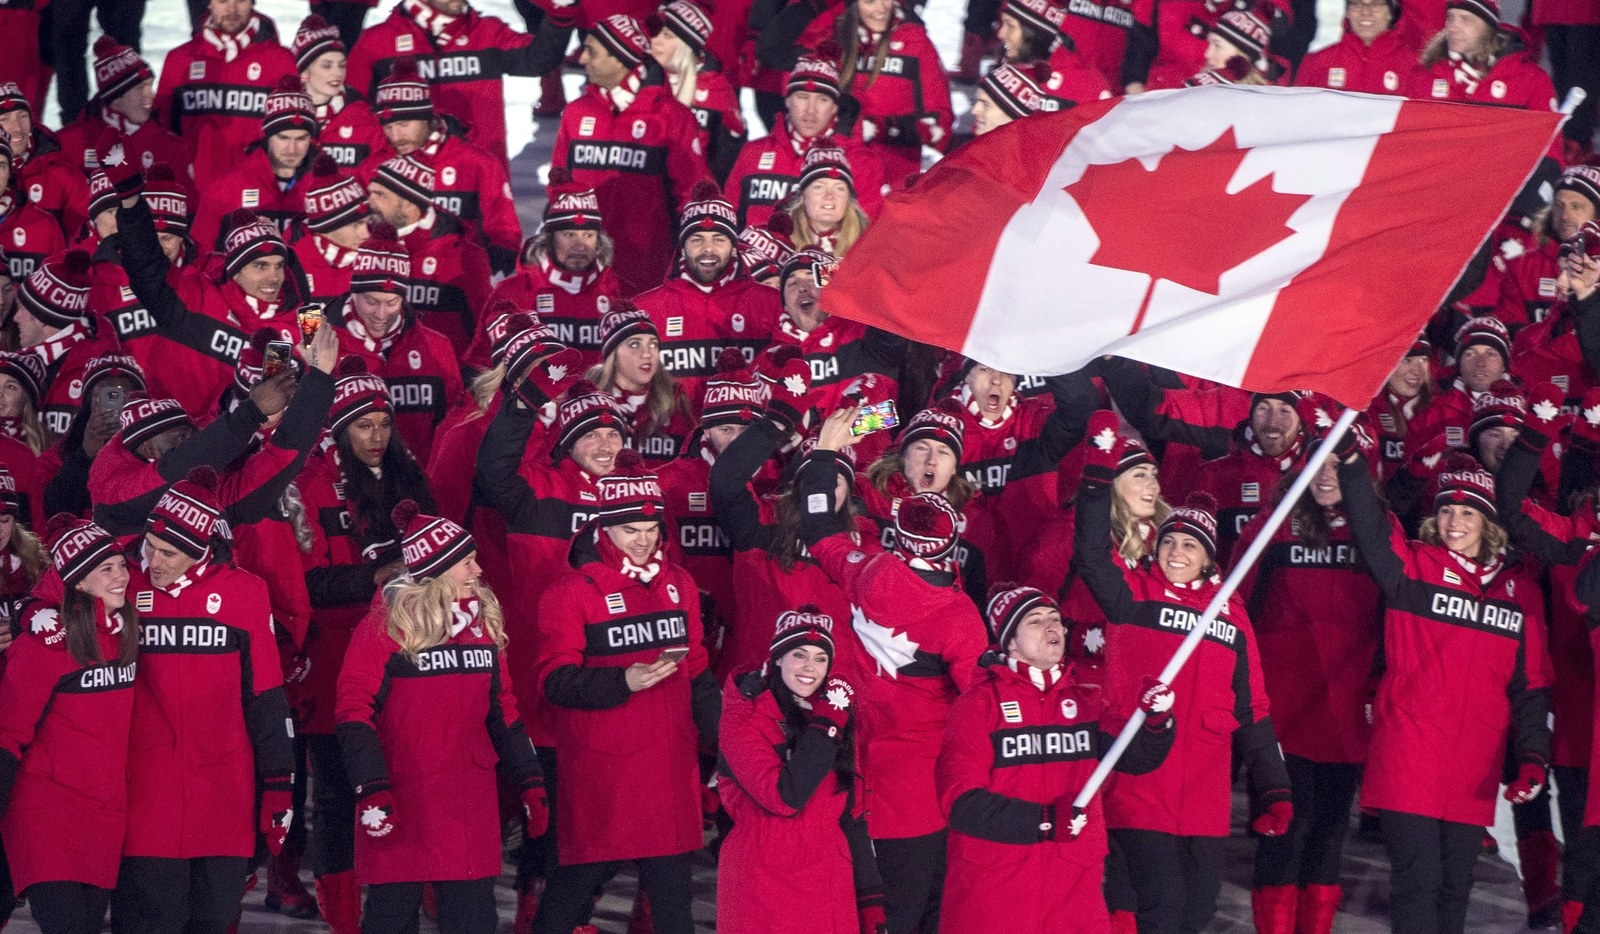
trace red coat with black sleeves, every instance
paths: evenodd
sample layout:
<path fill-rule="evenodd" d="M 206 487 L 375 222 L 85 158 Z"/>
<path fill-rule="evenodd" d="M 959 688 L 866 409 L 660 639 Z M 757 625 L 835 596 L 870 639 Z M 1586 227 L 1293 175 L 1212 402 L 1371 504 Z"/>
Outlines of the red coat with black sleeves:
<path fill-rule="evenodd" d="M 1386 601 L 1383 652 L 1386 666 L 1374 706 L 1373 729 L 1361 799 L 1362 806 L 1481 826 L 1492 824 L 1508 747 L 1516 761 L 1549 762 L 1550 734 L 1547 721 L 1552 670 L 1546 646 L 1543 591 L 1536 576 L 1523 565 L 1502 566 L 1484 583 L 1484 568 L 1458 559 L 1442 546 L 1407 540 L 1367 483 L 1367 468 L 1360 459 L 1339 467 L 1340 482 L 1354 538 Z"/>
<path fill-rule="evenodd" d="M 1066 5 L 1060 29 L 1070 39 L 1081 57 L 1115 85 L 1114 92 L 1121 94 L 1120 79 L 1130 32 L 1138 26 L 1148 29 L 1155 19 L 1155 0 L 1075 0 Z"/>
<path fill-rule="evenodd" d="M 1305 453 L 1298 442 L 1282 455 L 1268 456 L 1250 437 L 1246 428 L 1234 450 L 1225 457 L 1203 463 L 1194 488 L 1210 494 L 1215 499 L 1218 526 L 1217 563 L 1225 567 L 1245 526 L 1272 501 L 1275 493 L 1286 475 L 1297 470 L 1303 463 Z"/>
<path fill-rule="evenodd" d="M 290 716 L 284 696 L 268 595 L 261 579 L 210 557 L 195 566 L 168 589 L 155 589 L 144 567 L 134 567 L 127 591 L 140 614 L 141 643 L 128 764 L 128 823 L 123 855 L 187 859 L 214 856 L 249 857 L 255 850 L 258 781 L 289 777 L 293 768 Z"/>
<path fill-rule="evenodd" d="M 256 144 L 207 184 L 195 208 L 191 237 L 202 251 L 224 253 L 220 239 L 223 220 L 233 210 L 248 209 L 275 225 L 286 243 L 302 236 L 305 217 L 305 191 L 309 181 L 306 176 L 311 160 L 305 160 L 297 173 L 287 180 L 277 177 L 264 145 Z"/>
<path fill-rule="evenodd" d="M 620 282 L 610 267 L 596 266 L 584 275 L 571 274 L 543 255 L 526 248 L 516 272 L 495 286 L 485 307 L 502 298 L 510 301 L 520 309 L 533 310 L 542 325 L 552 331 L 559 342 L 584 354 L 582 365 L 587 367 L 601 362 L 599 321 L 622 294 Z M 465 360 L 469 365 L 488 370 L 490 362 L 489 342 L 480 326 Z"/>
<path fill-rule="evenodd" d="M 710 598 L 716 620 L 702 619 L 714 658 L 722 627 L 738 616 L 734 570 L 733 545 L 715 517 L 712 507 L 710 474 L 715 458 L 702 444 L 700 450 L 664 464 L 657 471 L 670 521 L 666 527 L 673 536 L 669 554 L 691 574 L 700 590 Z"/>
<path fill-rule="evenodd" d="M 1287 772 L 1274 734 L 1256 638 L 1241 601 L 1235 596 L 1210 625 L 1196 652 L 1171 684 L 1177 698 L 1172 711 L 1179 732 L 1173 750 L 1161 767 L 1143 776 L 1115 776 L 1105 794 L 1106 821 L 1109 828 L 1146 830 L 1185 836 L 1228 836 L 1234 751 L 1237 747 L 1254 795 L 1289 789 Z M 1202 577 L 1187 585 L 1173 584 L 1157 567 L 1129 566 L 1102 545 L 1110 536 L 1110 486 L 1086 480 L 1080 487 L 1073 566 L 1109 620 L 1104 676 L 1108 730 L 1119 730 L 1142 692 L 1144 679 L 1158 674 L 1199 619 L 1221 584 L 1219 577 Z"/>
<path fill-rule="evenodd" d="M 78 662 L 67 648 L 65 628 L 57 607 L 37 601 L 26 609 L 21 633 L 6 653 L 10 661 L 0 685 L 0 768 L 6 775 L 10 803 L 0 823 L 16 892 L 39 882 L 73 881 L 109 890 L 116 887 L 127 813 L 129 741 L 137 663 L 118 665 L 119 637 L 97 625 L 97 643 L 101 657 L 113 660 L 88 666 Z M 95 613 L 103 623 L 103 604 L 96 602 Z"/>
<path fill-rule="evenodd" d="M 724 187 L 725 197 L 735 206 L 742 225 L 764 227 L 777 205 L 793 194 L 802 169 L 805 152 L 796 150 L 785 116 L 780 118 L 778 126 L 764 137 L 746 142 L 741 149 Z M 869 218 L 875 218 L 883 205 L 885 176 L 881 160 L 856 136 L 832 132 L 817 138 L 812 145 L 833 145 L 843 149 L 849 162 L 857 201 Z"/>
<path fill-rule="evenodd" d="M 1577 336 L 1576 314 L 1566 302 L 1556 302 L 1543 319 L 1518 331 L 1512 345 L 1511 373 L 1523 386 L 1532 387 L 1545 382 L 1553 383 L 1562 390 L 1564 396 L 1563 409 L 1576 412 L 1584 395 L 1600 381 L 1585 358 Z"/>
<path fill-rule="evenodd" d="M 1510 260 L 1504 260 L 1504 269 L 1499 281 L 1498 297 L 1492 313 L 1518 335 L 1525 326 L 1541 322 L 1558 299 L 1557 281 L 1560 271 L 1557 265 L 1558 242 L 1553 239 L 1536 245 Z M 1503 259 L 1498 251 L 1494 258 L 1497 266 Z"/>
<path fill-rule="evenodd" d="M 843 516 L 806 513 L 803 519 L 811 553 L 825 572 L 841 586 L 850 602 L 852 627 L 870 661 L 858 677 L 862 720 L 860 737 L 869 829 L 874 840 L 923 836 L 943 829 L 947 823 L 935 780 L 935 763 L 951 708 L 959 693 L 971 688 L 979 676 L 978 659 L 987 647 L 988 635 L 975 605 L 957 584 L 954 573 L 916 570 L 895 553 L 868 554 L 846 534 Z M 801 472 L 802 496 L 832 496 L 834 473 L 819 467 Z M 831 462 L 832 452 L 820 452 L 811 457 Z"/>
<path fill-rule="evenodd" d="M 344 94 L 319 111 L 320 130 L 317 139 L 318 150 L 327 153 L 343 170 L 350 171 L 363 164 L 374 151 L 386 145 L 386 139 L 366 100 L 353 97 L 347 89 Z"/>
<path fill-rule="evenodd" d="M 442 212 L 463 220 L 483 236 L 490 261 L 497 271 L 510 272 L 523 239 L 502 151 L 488 151 L 457 136 L 436 130 L 416 155 L 436 170 L 432 201 Z M 356 176 L 368 183 L 382 163 L 398 156 L 379 135 L 380 146 L 356 169 Z"/>
<path fill-rule="evenodd" d="M 4 251 L 10 278 L 16 283 L 21 283 L 45 260 L 66 249 L 68 241 L 60 226 L 52 216 L 13 191 L 0 192 L 0 250 Z"/>
<path fill-rule="evenodd" d="M 631 296 L 655 287 L 668 276 L 676 250 L 676 218 L 699 180 L 710 178 L 699 136 L 699 125 L 691 111 L 674 98 L 663 82 L 654 61 L 646 63 L 647 81 L 626 109 L 618 113 L 593 84 L 565 107 L 554 145 L 551 164 L 571 170 L 575 184 L 595 189 L 608 232 L 615 241 L 615 270 L 625 295 Z"/>
<path fill-rule="evenodd" d="M 1363 565 L 1341 512 L 1324 545 L 1308 543 L 1295 533 L 1293 520 L 1282 523 L 1240 590 L 1255 628 L 1276 734 L 1285 753 L 1315 762 L 1356 763 L 1364 761 L 1371 730 L 1364 711 L 1371 698 L 1382 611 L 1379 589 Z M 1269 513 L 1263 510 L 1244 529 L 1237 546 L 1241 553 L 1258 537 Z"/>
<path fill-rule="evenodd" d="M 116 127 L 129 163 L 145 169 L 158 162 L 169 164 L 177 177 L 188 182 L 194 157 L 190 143 L 153 120 L 142 125 L 130 135 L 121 124 Z M 86 177 L 100 167 L 96 147 L 102 133 L 112 125 L 96 112 L 101 105 L 91 102 L 83 115 L 74 123 L 61 129 L 56 135 L 62 154 L 63 161 L 81 169 Z"/>
<path fill-rule="evenodd" d="M 360 793 L 387 786 L 394 796 L 393 831 L 380 839 L 356 833 L 355 869 L 360 884 L 481 879 L 500 876 L 502 857 L 496 776 L 497 764 L 519 788 L 543 783 L 539 764 L 518 715 L 501 652 L 475 605 L 456 601 L 456 612 L 472 612 L 471 622 L 439 644 L 409 654 L 390 633 L 386 606 L 378 602 L 357 627 L 338 677 L 337 733 L 351 784 Z"/>
<path fill-rule="evenodd" d="M 770 344 L 781 309 L 781 300 L 776 290 L 747 278 L 736 278 L 704 287 L 680 275 L 634 298 L 638 307 L 649 314 L 659 334 L 661 365 L 674 376 L 685 393 L 696 402 L 704 395 L 704 381 L 716 374 L 717 358 L 727 347 L 738 347 L 749 362 Z"/>
<path fill-rule="evenodd" d="M 537 676 L 553 729 L 561 776 L 557 807 L 559 861 L 563 865 L 685 854 L 703 846 L 697 756 L 700 740 L 714 746 L 721 693 L 707 668 L 697 590 L 688 572 L 666 561 L 650 583 L 642 583 L 599 559 L 592 536 L 605 533 L 588 524 L 574 538 L 569 560 L 573 569 L 554 580 L 538 602 Z M 629 691 L 624 670 L 634 663 L 652 664 L 669 648 L 690 650 L 673 675 L 643 691 Z"/>
<path fill-rule="evenodd" d="M 406 322 L 390 349 L 380 352 L 342 326 L 339 330 L 340 352 L 365 357 L 370 372 L 383 378 L 388 386 L 394 409 L 395 427 L 418 462 L 426 463 L 432 448 L 435 428 L 464 390 L 458 356 L 445 336 L 413 319 Z M 342 314 L 355 314 L 343 307 L 330 308 L 328 316 L 334 324 L 342 324 Z"/>
<path fill-rule="evenodd" d="M 1395 28 L 1378 34 L 1369 46 L 1356 36 L 1346 24 L 1340 40 L 1332 45 L 1306 55 L 1296 71 L 1294 83 L 1298 86 L 1320 87 L 1343 91 L 1404 96 L 1414 85 L 1418 52 L 1407 31 Z"/>
<path fill-rule="evenodd" d="M 1111 928 L 1102 886 L 1108 843 L 1100 796 L 1091 799 L 1082 835 L 1070 837 L 1070 814 L 1050 813 L 1052 803 L 1082 786 L 1116 738 L 1103 728 L 1103 693 L 1097 685 L 1081 683 L 1072 667 L 1057 666 L 1048 673 L 1009 664 L 1002 655 L 986 654 L 979 678 L 953 705 L 937 763 L 938 796 L 950 822 L 940 928 L 951 931 L 1003 930 L 1031 934 L 1058 932 L 1068 917 L 1073 931 L 1109 933 Z M 1158 767 L 1173 745 L 1174 728 L 1140 731 L 1116 767 L 1119 772 L 1141 775 Z M 1050 679 L 1046 686 L 1032 680 L 1028 672 Z M 1027 898 L 1014 897 L 1019 890 L 1031 893 Z"/>
<path fill-rule="evenodd" d="M 388 17 L 365 29 L 349 55 L 347 84 L 372 101 L 380 81 L 391 73 L 398 59 L 413 58 L 423 79 L 430 83 L 435 111 L 453 115 L 468 126 L 468 140 L 494 156 L 504 160 L 507 148 L 503 75 L 535 77 L 559 67 L 571 34 L 571 26 L 557 27 L 548 19 L 535 37 L 513 29 L 497 17 L 483 15 L 469 6 L 444 36 L 437 37 L 417 24 L 402 5 L 396 5 Z"/>
<path fill-rule="evenodd" d="M 1106 75 L 1077 52 L 1063 44 L 1057 47 L 1047 59 L 1050 71 L 1043 88 L 1046 95 L 1068 107 L 1081 103 L 1096 101 L 1112 96 L 1113 92 Z"/>
<path fill-rule="evenodd" d="M 875 389 L 875 398 L 896 398 L 907 351 L 907 342 L 896 335 L 837 316 L 830 316 L 809 332 L 799 330 L 787 313 L 781 313 L 771 333 L 772 344 L 792 344 L 801 350 L 811 371 L 809 402 L 824 418 L 842 404 L 844 395 L 858 378 L 874 373 L 881 382 Z"/>
<path fill-rule="evenodd" d="M 1191 385 L 1187 379 L 1172 371 L 1143 365 L 1119 356 L 1097 362 L 1096 371 L 1121 413 L 1149 444 L 1165 441 L 1165 450 L 1157 455 L 1161 463 L 1163 495 L 1169 502 L 1182 502 L 1197 480 L 1202 461 L 1224 457 L 1233 450 L 1234 429 L 1251 416 L 1250 393 L 1231 387 L 1212 385 Z"/>
<path fill-rule="evenodd" d="M 119 352 L 120 348 L 116 336 L 103 322 L 91 318 L 72 325 L 75 331 L 64 354 L 52 359 L 45 348 L 51 341 L 26 350 L 40 355 L 46 362 L 47 386 L 40 400 L 39 414 L 46 431 L 51 434 L 64 435 L 81 404 L 82 378 L 89 361 L 96 357 Z"/>
<path fill-rule="evenodd" d="M 865 125 L 869 122 L 876 127 L 876 133 L 866 145 L 883 163 L 884 177 L 892 188 L 901 188 L 906 178 L 921 171 L 923 145 L 946 152 L 954 119 L 948 80 L 938 53 L 922 24 L 908 19 L 892 27 L 888 51 L 876 76 L 870 61 L 861 60 L 849 90 L 861 104 L 860 116 L 861 136 L 866 137 Z"/>
<path fill-rule="evenodd" d="M 162 65 L 154 103 L 155 120 L 188 141 L 194 148 L 193 175 L 196 191 L 206 192 L 212 182 L 238 164 L 247 147 L 261 137 L 261 121 L 268 93 L 282 77 L 298 75 L 293 56 L 273 38 L 266 37 L 264 28 L 230 61 L 201 34 L 171 50 Z"/>
<path fill-rule="evenodd" d="M 758 670 L 730 677 L 723 690 L 723 708 L 719 733 L 719 795 L 733 824 L 719 854 L 717 931 L 727 934 L 857 934 L 859 927 L 852 848 L 866 842 L 863 824 L 851 813 L 852 789 L 842 784 L 835 769 L 839 742 L 822 729 L 807 727 L 796 734 Z"/>
<path fill-rule="evenodd" d="M 436 209 L 427 214 L 415 229 L 403 234 L 402 239 L 412 259 L 412 275 L 408 297 L 409 304 L 418 321 L 446 338 L 459 368 L 460 358 L 481 326 L 480 316 L 490 294 L 491 271 L 488 256 L 469 226 L 458 217 Z"/>
<path fill-rule="evenodd" d="M 12 188 L 26 196 L 28 200 L 54 218 L 69 241 L 79 238 L 88 218 L 89 189 L 86 175 L 64 155 L 53 132 L 36 125 L 33 133 L 31 148 L 24 162 L 13 157 Z"/>

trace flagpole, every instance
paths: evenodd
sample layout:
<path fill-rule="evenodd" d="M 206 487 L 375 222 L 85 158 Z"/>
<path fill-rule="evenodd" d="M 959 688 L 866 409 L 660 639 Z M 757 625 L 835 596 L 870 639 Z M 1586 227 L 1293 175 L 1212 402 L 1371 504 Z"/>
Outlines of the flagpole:
<path fill-rule="evenodd" d="M 1158 676 L 1160 683 L 1170 684 L 1198 647 L 1210 625 L 1218 616 L 1270 542 L 1274 534 L 1288 516 L 1327 458 L 1360 413 L 1356 408 L 1346 408 L 1307 460 L 1304 467 L 1279 501 L 1248 549 L 1238 560 L 1208 606 Z M 1136 708 L 1127 723 L 1073 802 L 1074 808 L 1085 809 L 1124 753 L 1146 720 L 1146 712 Z M 1108 646 L 1108 651 L 1115 651 L 1114 644 Z"/>

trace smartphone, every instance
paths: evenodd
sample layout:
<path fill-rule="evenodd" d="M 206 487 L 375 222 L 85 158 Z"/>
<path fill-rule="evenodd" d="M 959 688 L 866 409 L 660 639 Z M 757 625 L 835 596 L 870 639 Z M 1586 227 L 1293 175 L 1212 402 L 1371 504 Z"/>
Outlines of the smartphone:
<path fill-rule="evenodd" d="M 322 305 L 313 303 L 302 307 L 298 313 L 298 322 L 302 335 L 302 343 L 308 347 L 323 322 L 324 311 Z"/>
<path fill-rule="evenodd" d="M 858 437 L 877 431 L 895 428 L 900 425 L 894 400 L 885 400 L 880 402 L 865 406 L 859 409 L 851 427 L 852 436 Z"/>
<path fill-rule="evenodd" d="M 292 345 L 285 341 L 271 341 L 266 346 L 264 354 L 263 371 L 263 379 L 269 379 L 283 372 L 289 368 L 292 352 Z"/>
<path fill-rule="evenodd" d="M 674 663 L 680 663 L 688 656 L 690 649 L 687 647 L 677 647 L 664 650 L 658 661 L 670 661 Z"/>
<path fill-rule="evenodd" d="M 837 261 L 830 262 L 813 262 L 811 269 L 816 287 L 820 290 L 827 285 L 838 265 Z"/>

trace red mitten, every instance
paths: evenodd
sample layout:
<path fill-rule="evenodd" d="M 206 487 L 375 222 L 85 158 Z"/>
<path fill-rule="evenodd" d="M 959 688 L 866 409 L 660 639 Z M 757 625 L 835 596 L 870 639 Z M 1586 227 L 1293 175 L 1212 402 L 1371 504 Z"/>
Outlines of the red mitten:
<path fill-rule="evenodd" d="M 550 401 L 557 398 L 582 377 L 582 353 L 558 344 L 551 344 L 554 352 L 531 363 L 526 370 L 526 377 L 516 384 L 515 393 L 528 407 L 537 410 Z"/>
<path fill-rule="evenodd" d="M 396 828 L 393 821 L 394 803 L 393 795 L 386 783 L 370 790 L 358 789 L 359 797 L 357 808 L 358 821 L 362 829 L 370 838 L 380 839 L 389 835 Z"/>
<path fill-rule="evenodd" d="M 1076 840 L 1086 828 L 1088 819 L 1086 811 L 1074 805 L 1075 791 L 1062 795 L 1046 808 L 1046 817 L 1049 828 L 1041 828 L 1046 839 L 1062 841 Z"/>
<path fill-rule="evenodd" d="M 1147 675 L 1144 679 L 1144 688 L 1139 701 L 1139 706 L 1147 715 L 1145 728 L 1155 730 L 1165 730 L 1170 726 L 1173 719 L 1172 710 L 1176 696 L 1169 686 Z"/>
<path fill-rule="evenodd" d="M 1571 437 L 1575 447 L 1586 446 L 1589 451 L 1600 449 L 1600 386 L 1587 391 L 1581 400 L 1579 412 L 1571 427 Z"/>
<path fill-rule="evenodd" d="M 1511 804 L 1523 804 L 1535 799 L 1546 780 L 1546 770 L 1541 761 L 1525 761 L 1520 765 L 1516 778 L 1507 786 L 1503 796 Z"/>
<path fill-rule="evenodd" d="M 1574 421 L 1574 416 L 1563 411 L 1562 407 L 1565 400 L 1565 392 L 1553 383 L 1547 381 L 1537 385 L 1527 394 L 1527 409 L 1517 443 L 1536 453 L 1542 453 L 1549 444 L 1557 439 Z"/>
<path fill-rule="evenodd" d="M 1293 810 L 1288 791 L 1280 789 L 1266 793 L 1261 800 L 1266 806 L 1258 816 L 1251 822 L 1251 830 L 1260 835 L 1270 837 L 1278 837 L 1286 834 L 1293 819 Z"/>
<path fill-rule="evenodd" d="M 1407 450 L 1405 468 L 1415 477 L 1426 480 L 1432 478 L 1437 471 L 1446 453 L 1451 450 L 1445 433 L 1441 432 L 1436 434 L 1415 450 Z"/>
<path fill-rule="evenodd" d="M 284 683 L 289 684 L 300 684 L 308 677 L 311 669 L 311 660 L 304 653 L 296 653 L 291 660 L 284 673 Z"/>
<path fill-rule="evenodd" d="M 521 796 L 527 821 L 526 838 L 533 839 L 544 836 L 548 829 L 550 816 L 547 793 L 542 778 L 535 779 L 522 789 Z"/>
<path fill-rule="evenodd" d="M 292 776 L 267 780 L 262 792 L 258 820 L 258 829 L 265 837 L 269 855 L 276 856 L 282 852 L 293 816 L 292 795 Z"/>
<path fill-rule="evenodd" d="M 1322 441 L 1333 427 L 1338 418 L 1345 412 L 1345 406 L 1321 394 L 1308 394 L 1301 397 L 1297 405 L 1297 410 L 1308 445 L 1314 446 Z M 1343 462 L 1355 453 L 1376 450 L 1376 445 L 1359 419 L 1351 424 L 1335 445 L 1332 455 L 1336 461 Z"/>
<path fill-rule="evenodd" d="M 880 897 L 878 903 L 872 904 L 859 904 L 858 909 L 858 916 L 861 934 L 887 934 L 887 924 L 884 907 Z"/>
<path fill-rule="evenodd" d="M 101 170 L 109 179 L 118 195 L 126 197 L 139 193 L 143 186 L 141 168 L 127 151 L 121 134 L 114 128 L 107 126 L 98 137 L 95 144 L 96 156 Z"/>
<path fill-rule="evenodd" d="M 777 345 L 763 353 L 758 365 L 761 378 L 769 385 L 771 394 L 767 412 L 792 432 L 804 431 L 809 410 L 810 368 L 799 349 L 791 345 Z"/>
<path fill-rule="evenodd" d="M 1120 417 L 1111 409 L 1101 409 L 1091 413 L 1085 435 L 1087 442 L 1083 473 L 1085 479 L 1109 485 L 1115 478 L 1121 443 L 1119 433 Z"/>
<path fill-rule="evenodd" d="M 811 710 L 811 724 L 821 729 L 831 738 L 838 738 L 847 727 L 851 718 L 854 690 L 847 682 L 840 678 L 835 677 L 829 679 L 822 689 L 801 703 Z"/>

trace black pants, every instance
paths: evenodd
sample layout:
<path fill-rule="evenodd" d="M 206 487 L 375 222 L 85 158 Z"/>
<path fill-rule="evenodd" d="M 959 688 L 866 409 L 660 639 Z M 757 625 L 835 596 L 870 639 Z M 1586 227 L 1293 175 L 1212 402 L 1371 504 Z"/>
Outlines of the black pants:
<path fill-rule="evenodd" d="M 87 102 L 89 87 L 86 59 L 90 17 L 94 13 L 101 29 L 122 44 L 138 49 L 141 43 L 141 26 L 147 0 L 53 0 L 47 10 L 51 24 L 50 37 L 51 59 L 57 72 L 61 125 L 65 126 L 76 120 Z"/>
<path fill-rule="evenodd" d="M 1479 856 L 1484 827 L 1389 811 L 1378 812 L 1391 872 L 1391 927 L 1395 934 L 1459 934 L 1464 931 L 1475 863 Z"/>
<path fill-rule="evenodd" d="M 1571 87 L 1583 87 L 1588 93 L 1588 97 L 1564 126 L 1565 137 L 1591 144 L 1600 114 L 1600 24 L 1548 25 L 1544 27 L 1545 40 L 1558 97 L 1563 97 Z"/>
<path fill-rule="evenodd" d="M 293 741 L 293 749 L 295 760 L 294 780 L 292 787 L 292 805 L 294 813 L 285 843 L 285 850 L 297 853 L 304 853 L 307 837 L 307 812 L 306 803 L 309 778 L 307 736 L 297 733 Z"/>
<path fill-rule="evenodd" d="M 112 897 L 113 929 L 118 934 L 224 934 L 239 917 L 248 862 L 245 857 L 209 857 L 189 859 L 145 857 L 123 857 L 117 887 Z"/>
<path fill-rule="evenodd" d="M 191 24 L 191 32 L 198 32 L 208 16 L 208 0 L 186 0 Z"/>
<path fill-rule="evenodd" d="M 437 897 L 438 913 L 437 923 L 440 934 L 495 934 L 499 922 L 494 895 L 495 877 L 476 880 L 431 882 Z M 375 884 L 367 886 L 361 925 L 362 934 L 415 934 L 419 927 L 418 913 L 422 902 L 424 882 Z"/>
<path fill-rule="evenodd" d="M 1215 913 L 1220 890 L 1224 838 L 1174 835 L 1155 831 L 1114 829 L 1108 833 L 1122 854 L 1136 898 L 1137 923 L 1140 934 L 1196 934 L 1208 925 Z"/>
<path fill-rule="evenodd" d="M 1285 759 L 1290 779 L 1294 817 L 1287 835 L 1280 837 L 1258 837 L 1253 881 L 1256 887 L 1294 885 L 1339 885 L 1342 849 L 1348 835 L 1351 807 L 1358 789 L 1361 773 L 1360 764 L 1320 763 L 1287 754 Z"/>
<path fill-rule="evenodd" d="M 355 796 L 346 772 L 338 740 L 332 735 L 314 734 L 306 736 L 308 757 L 313 775 L 311 792 L 316 816 L 314 831 L 312 835 L 314 876 L 319 876 L 354 870 Z"/>
<path fill-rule="evenodd" d="M 362 3 L 321 0 L 312 0 L 311 10 L 338 29 L 341 41 L 347 50 L 353 48 L 363 29 L 364 21 L 369 8 Z M 364 95 L 368 92 L 366 88 L 356 89 Z"/>
<path fill-rule="evenodd" d="M 103 928 L 110 896 L 109 890 L 78 882 L 62 881 L 35 883 L 25 893 L 34 921 L 42 934 L 98 934 Z"/>
<path fill-rule="evenodd" d="M 533 923 L 534 934 L 570 934 L 575 927 L 586 923 L 592 914 L 595 894 L 625 865 L 620 861 L 558 866 L 550 876 Z M 642 859 L 637 861 L 641 889 L 649 899 L 655 934 L 693 934 L 692 903 L 692 854 L 684 854 Z"/>
<path fill-rule="evenodd" d="M 946 862 L 946 830 L 917 837 L 872 840 L 876 863 L 883 881 L 886 917 L 890 934 L 934 934 L 938 931 Z"/>
<path fill-rule="evenodd" d="M 14 912 L 18 900 L 14 887 L 7 857 L 3 845 L 0 845 L 0 928 L 3 928 Z"/>
<path fill-rule="evenodd" d="M 1562 880 L 1563 899 L 1567 901 L 1585 901 L 1590 890 L 1600 879 L 1600 827 L 1585 827 L 1583 819 L 1586 806 L 1589 769 L 1557 766 L 1552 770 L 1559 795 L 1557 803 L 1563 833 Z"/>

